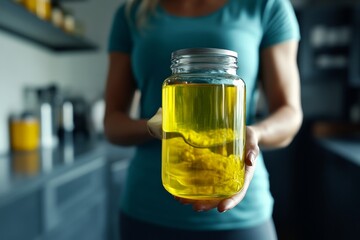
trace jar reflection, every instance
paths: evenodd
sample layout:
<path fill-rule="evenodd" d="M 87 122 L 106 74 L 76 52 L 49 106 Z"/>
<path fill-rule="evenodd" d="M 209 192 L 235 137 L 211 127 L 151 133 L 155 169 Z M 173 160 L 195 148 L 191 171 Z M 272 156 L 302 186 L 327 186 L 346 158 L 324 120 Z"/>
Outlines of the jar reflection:
<path fill-rule="evenodd" d="M 12 156 L 13 165 L 13 170 L 15 174 L 20 175 L 35 175 L 39 172 L 40 166 L 40 157 L 38 151 L 28 151 L 24 152 L 14 152 Z"/>

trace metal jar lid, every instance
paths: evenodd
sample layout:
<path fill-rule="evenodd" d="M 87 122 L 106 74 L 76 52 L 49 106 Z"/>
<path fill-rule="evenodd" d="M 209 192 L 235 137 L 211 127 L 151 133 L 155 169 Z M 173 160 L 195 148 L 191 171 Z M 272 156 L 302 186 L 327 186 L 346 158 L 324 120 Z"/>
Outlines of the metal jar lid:
<path fill-rule="evenodd" d="M 180 49 L 173 52 L 172 51 L 171 58 L 173 59 L 179 56 L 194 55 L 214 55 L 225 56 L 229 56 L 237 58 L 238 56 L 237 52 L 225 49 L 215 48 L 188 48 L 184 49 Z"/>

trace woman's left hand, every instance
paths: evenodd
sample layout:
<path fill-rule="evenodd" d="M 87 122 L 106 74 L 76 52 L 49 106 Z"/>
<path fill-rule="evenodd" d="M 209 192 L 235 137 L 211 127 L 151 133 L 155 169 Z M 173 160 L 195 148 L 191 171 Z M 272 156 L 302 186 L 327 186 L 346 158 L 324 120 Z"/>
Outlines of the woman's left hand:
<path fill-rule="evenodd" d="M 245 176 L 243 188 L 236 194 L 230 197 L 225 199 L 213 200 L 195 200 L 182 198 L 174 196 L 174 198 L 183 204 L 191 204 L 195 211 L 207 211 L 216 208 L 220 212 L 224 212 L 231 209 L 241 202 L 245 195 L 247 191 L 254 174 L 255 169 L 256 165 L 256 159 L 259 153 L 258 139 L 258 135 L 254 127 L 250 126 L 247 126 L 246 131 L 246 147 L 245 152 L 246 150 L 245 167 Z"/>

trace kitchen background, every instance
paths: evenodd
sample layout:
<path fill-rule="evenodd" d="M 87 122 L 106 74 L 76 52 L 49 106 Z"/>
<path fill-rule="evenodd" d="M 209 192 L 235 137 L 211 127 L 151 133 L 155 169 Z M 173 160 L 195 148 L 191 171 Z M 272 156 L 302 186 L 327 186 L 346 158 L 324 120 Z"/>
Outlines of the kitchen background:
<path fill-rule="evenodd" d="M 23 92 L 24 88 L 28 86 L 42 86 L 53 83 L 75 95 L 79 94 L 85 98 L 89 102 L 93 102 L 102 96 L 107 67 L 107 59 L 106 50 L 108 34 L 113 14 L 120 1 L 114 0 L 98 1 L 100 0 L 90 0 L 86 1 L 60 1 L 61 5 L 71 10 L 84 27 L 86 32 L 86 39 L 97 46 L 97 49 L 93 51 L 52 51 L 42 46 L 22 38 L 16 37 L 12 34 L 6 31 L 0 31 L 0 79 L 1 83 L 0 94 L 0 100 L 1 104 L 0 113 L 0 136 L 7 136 L 7 119 L 9 115 L 14 112 L 18 112 L 24 109 Z M 0 153 L 5 153 L 9 148 L 8 137 L 0 137 Z M 19 14 L 16 10 L 13 14 Z"/>
<path fill-rule="evenodd" d="M 71 33 L 64 33 L 48 22 L 32 15 L 23 7 L 11 0 L 0 0 L 0 221 L 0 239 L 116 239 L 116 203 L 118 199 L 129 159 L 134 149 L 111 146 L 101 136 L 101 119 L 103 108 L 102 98 L 107 69 L 107 39 L 113 15 L 121 0 L 64 0 L 52 1 L 71 13 L 70 30 L 78 33 L 73 39 Z M 299 53 L 304 121 L 302 129 L 291 145 L 285 149 L 265 152 L 275 201 L 274 218 L 280 239 L 357 239 L 360 234 L 360 193 L 358 185 L 360 179 L 360 0 L 292 0 L 300 23 L 302 37 Z M 59 138 L 59 144 L 49 150 L 42 147 L 40 153 L 24 155 L 10 150 L 9 118 L 34 106 L 31 102 L 31 89 L 49 87 L 57 88 L 62 103 L 67 99 L 84 114 L 82 121 L 89 127 L 82 132 L 76 122 L 64 132 L 76 130 L 82 133 L 78 144 L 72 138 L 71 145 Z M 258 116 L 265 114 L 260 100 Z M 136 103 L 131 113 L 136 117 Z M 27 88 L 30 95 L 24 96 Z M 36 0 L 45 3 L 50 0 Z M 72 25 L 74 18 L 76 27 Z"/>

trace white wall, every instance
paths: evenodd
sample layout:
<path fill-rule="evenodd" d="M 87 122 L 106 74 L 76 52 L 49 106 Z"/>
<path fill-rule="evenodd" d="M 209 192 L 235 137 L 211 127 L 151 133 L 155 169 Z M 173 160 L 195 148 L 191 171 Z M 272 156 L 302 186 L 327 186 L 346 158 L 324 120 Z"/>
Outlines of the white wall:
<path fill-rule="evenodd" d="M 72 93 L 84 96 L 88 101 L 92 101 L 102 95 L 106 76 L 107 64 L 107 55 L 106 50 L 108 34 L 114 12 L 121 1 L 119 0 L 88 0 L 72 3 L 67 3 L 65 6 L 73 10 L 75 16 L 83 23 L 86 28 L 86 37 L 99 46 L 99 50 L 95 52 L 83 52 L 61 53 L 53 52 L 0 30 L 0 155 L 5 153 L 9 150 L 7 119 L 12 112 L 18 112 L 22 110 L 24 106 L 22 99 L 22 91 L 25 86 L 39 86 L 49 83 L 56 83 L 61 87 L 65 89 L 70 89 Z"/>
<path fill-rule="evenodd" d="M 36 46 L 30 45 L 26 42 L 13 37 L 13 36 L 3 32 L 0 32 L 0 105 L 0 154 L 8 150 L 8 143 L 7 120 L 10 113 L 19 111 L 23 108 L 22 95 L 22 90 L 23 86 L 38 84 L 43 84 L 49 81 L 51 77 L 50 73 L 53 66 L 54 57 Z"/>
<path fill-rule="evenodd" d="M 92 100 L 103 93 L 98 90 L 103 89 L 107 68 L 107 54 L 106 50 L 108 42 L 109 31 L 114 13 L 121 2 L 121 0 L 89 0 L 85 1 L 82 1 L 64 4 L 64 6 L 69 8 L 74 11 L 76 17 L 85 25 L 86 37 L 99 45 L 100 50 L 95 53 L 78 53 L 62 54 L 57 57 L 57 63 L 59 67 L 55 69 L 54 74 L 59 78 L 61 77 L 67 86 L 70 86 L 72 90 L 84 94 L 87 99 Z"/>

